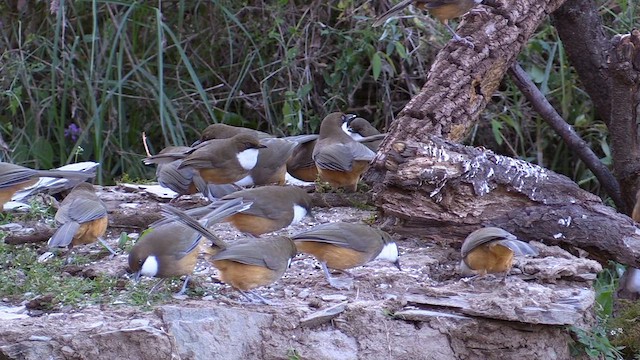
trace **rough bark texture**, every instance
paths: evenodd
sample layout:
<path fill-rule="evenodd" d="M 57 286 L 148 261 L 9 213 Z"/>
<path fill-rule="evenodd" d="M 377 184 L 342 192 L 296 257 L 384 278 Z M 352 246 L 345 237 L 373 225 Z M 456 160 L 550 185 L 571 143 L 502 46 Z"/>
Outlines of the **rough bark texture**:
<path fill-rule="evenodd" d="M 640 265 L 640 236 L 633 221 L 629 218 L 604 205 L 598 197 L 581 189 L 570 179 L 529 163 L 498 155 L 486 150 L 468 147 L 443 140 L 436 136 L 422 142 L 395 142 L 391 150 L 382 160 L 387 172 L 383 183 L 377 185 L 382 191 L 376 191 L 375 201 L 382 207 L 384 214 L 396 220 L 385 224 L 394 231 L 408 235 L 435 239 L 447 243 L 458 243 L 474 230 L 483 226 L 499 226 L 525 239 L 542 241 L 546 244 L 560 244 L 584 249 L 597 258 L 608 259 L 635 266 Z"/>
<path fill-rule="evenodd" d="M 636 193 L 640 188 L 640 145 L 638 141 L 638 107 L 640 100 L 638 85 L 640 76 L 638 31 L 616 37 L 611 41 L 605 37 L 601 19 L 594 0 L 569 0 L 551 16 L 572 65 L 579 75 L 582 84 L 592 100 L 597 115 L 606 123 L 610 133 L 614 170 L 621 186 L 621 192 L 626 204 L 619 211 L 629 214 L 636 200 Z"/>
<path fill-rule="evenodd" d="M 605 37 L 603 24 L 595 2 L 591 0 L 568 0 L 552 14 L 553 25 L 556 29 L 571 63 L 577 72 L 586 91 L 590 96 L 597 114 L 606 124 L 610 124 L 611 117 L 610 110 L 611 106 L 607 70 L 607 53 L 610 47 L 609 40 Z"/>
<path fill-rule="evenodd" d="M 429 135 L 437 135 L 454 140 L 459 140 L 465 137 L 468 131 L 499 85 L 509 66 L 513 63 L 523 47 L 546 16 L 560 6 L 565 0 L 540 0 L 506 1 L 496 1 L 498 8 L 482 6 L 478 7 L 487 11 L 477 11 L 467 14 L 458 29 L 461 36 L 471 36 L 475 45 L 474 50 L 452 41 L 441 50 L 430 70 L 426 83 L 421 92 L 408 103 L 391 126 L 390 135 L 382 146 L 383 152 L 387 150 L 387 145 L 396 140 L 420 140 Z"/>
<path fill-rule="evenodd" d="M 635 30 L 630 34 L 615 37 L 612 42 L 612 46 L 609 56 L 609 83 L 611 106 L 611 120 L 609 127 L 612 153 L 614 161 L 614 171 L 619 180 L 622 192 L 627 204 L 626 213 L 630 214 L 636 201 L 636 193 L 640 188 L 640 145 L 638 137 L 638 127 L 640 123 L 640 30 Z"/>

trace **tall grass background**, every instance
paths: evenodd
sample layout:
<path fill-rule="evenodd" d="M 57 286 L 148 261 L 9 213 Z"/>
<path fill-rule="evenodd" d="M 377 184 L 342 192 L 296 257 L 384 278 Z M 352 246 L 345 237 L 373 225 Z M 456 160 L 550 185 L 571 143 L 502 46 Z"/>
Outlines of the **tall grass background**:
<path fill-rule="evenodd" d="M 230 0 L 186 1 L 67 0 L 47 1 L 10 0 L 0 4 L 1 37 L 0 80 L 0 127 L 2 159 L 37 168 L 48 168 L 75 161 L 92 160 L 102 163 L 98 182 L 109 185 L 125 174 L 130 178 L 152 178 L 152 170 L 141 163 L 144 150 L 140 134 L 147 133 L 153 153 L 165 146 L 190 144 L 206 125 L 216 122 L 251 127 L 281 135 L 316 132 L 323 116 L 332 111 L 358 113 L 383 131 L 408 100 L 419 92 L 436 53 L 451 37 L 438 22 L 428 17 L 406 15 L 379 28 L 371 28 L 371 19 L 392 4 L 387 1 L 234 1 Z M 512 83 L 506 78 L 468 140 L 469 144 L 486 146 L 499 152 L 527 160 L 566 174 L 590 191 L 600 192 L 594 177 L 535 114 Z M 574 126 L 607 164 L 610 160 L 606 127 L 594 117 L 589 98 L 581 88 L 552 26 L 544 23 L 519 59 L 566 120 Z M 637 4 L 630 0 L 599 1 L 610 35 L 638 27 Z"/>

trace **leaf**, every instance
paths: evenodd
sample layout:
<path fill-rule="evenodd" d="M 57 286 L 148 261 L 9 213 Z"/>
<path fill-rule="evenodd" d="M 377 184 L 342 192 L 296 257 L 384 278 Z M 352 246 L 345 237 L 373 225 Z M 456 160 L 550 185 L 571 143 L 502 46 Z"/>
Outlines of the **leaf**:
<path fill-rule="evenodd" d="M 382 68 L 382 63 L 381 58 L 378 52 L 376 52 L 373 56 L 371 61 L 372 63 L 372 68 L 374 80 L 376 80 L 377 81 L 380 75 Z"/>

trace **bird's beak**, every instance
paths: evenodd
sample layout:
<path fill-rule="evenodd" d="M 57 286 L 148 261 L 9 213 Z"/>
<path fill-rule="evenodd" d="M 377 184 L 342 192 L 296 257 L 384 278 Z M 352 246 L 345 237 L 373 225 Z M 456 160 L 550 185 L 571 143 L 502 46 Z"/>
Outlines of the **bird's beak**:
<path fill-rule="evenodd" d="M 351 121 L 357 117 L 356 115 L 352 114 L 343 114 L 342 117 L 342 121 L 348 123 L 346 124 L 350 124 Z"/>
<path fill-rule="evenodd" d="M 256 148 L 267 148 L 267 146 L 263 144 L 258 144 L 260 145 Z"/>
<path fill-rule="evenodd" d="M 402 271 L 402 270 L 399 259 L 398 259 L 393 263 L 398 269 L 398 270 Z"/>
<path fill-rule="evenodd" d="M 140 270 L 136 272 L 135 271 L 133 278 L 134 282 L 138 283 L 140 280 L 141 274 L 141 270 Z"/>

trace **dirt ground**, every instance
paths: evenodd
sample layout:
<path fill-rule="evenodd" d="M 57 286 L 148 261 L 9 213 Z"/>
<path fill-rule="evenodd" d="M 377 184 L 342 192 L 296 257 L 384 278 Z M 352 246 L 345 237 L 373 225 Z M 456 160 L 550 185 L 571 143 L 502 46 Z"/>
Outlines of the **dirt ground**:
<path fill-rule="evenodd" d="M 269 325 L 269 335 L 261 340 L 263 358 L 287 358 L 278 347 L 276 356 L 267 356 L 272 343 L 294 342 L 293 347 L 306 344 L 301 336 L 321 336 L 297 332 L 293 339 L 289 333 L 298 327 L 304 317 L 319 311 L 346 304 L 347 310 L 339 322 L 331 321 L 334 327 L 357 344 L 369 339 L 371 346 L 336 344 L 339 353 L 348 348 L 359 358 L 390 358 L 378 354 L 377 346 L 381 336 L 389 338 L 388 327 L 392 324 L 396 330 L 395 335 L 402 338 L 417 336 L 393 349 L 389 344 L 389 354 L 397 351 L 406 353 L 391 358 L 412 358 L 421 353 L 425 335 L 434 342 L 433 349 L 445 349 L 450 352 L 433 358 L 476 358 L 472 354 L 493 354 L 500 358 L 495 349 L 507 349 L 517 356 L 543 356 L 550 347 L 561 349 L 554 358 L 566 358 L 567 333 L 556 325 L 584 324 L 589 321 L 594 296 L 589 283 L 600 269 L 598 264 L 590 260 L 577 258 L 561 249 L 534 242 L 541 255 L 537 258 L 516 259 L 512 274 L 502 283 L 499 278 L 489 277 L 469 282 L 463 281 L 457 269 L 460 259 L 459 244 L 434 243 L 426 239 L 404 238 L 393 235 L 400 249 L 401 272 L 391 263 L 375 261 L 349 271 L 350 275 L 335 272 L 333 276 L 340 278 L 353 276 L 353 285 L 349 290 L 332 288 L 327 282 L 317 261 L 308 255 L 298 255 L 282 278 L 274 284 L 256 289 L 257 293 L 272 302 L 273 306 L 248 302 L 241 294 L 219 280 L 217 270 L 201 256 L 190 282 L 188 296 L 167 297 L 161 304 L 153 304 L 157 314 L 172 313 L 171 307 L 209 311 L 213 308 L 246 310 L 279 318 Z M 122 231 L 135 240 L 147 225 L 159 217 L 159 205 L 169 201 L 155 191 L 148 192 L 144 186 L 128 185 L 100 188 L 99 195 L 109 208 L 110 224 L 105 241 L 116 250 Z M 73 326 L 76 315 L 78 327 L 87 326 L 87 318 L 95 318 L 94 323 L 102 324 L 106 321 L 155 323 L 157 319 L 143 307 L 134 307 L 116 303 L 53 310 L 56 314 L 45 314 L 50 321 L 42 323 L 32 316 L 43 316 L 43 310 L 24 310 L 21 325 L 27 327 L 37 325 L 37 333 L 57 333 L 59 326 Z M 127 254 L 119 252 L 113 259 L 98 243 L 74 248 L 75 253 L 89 256 L 96 261 L 69 270 L 70 276 L 85 276 L 100 273 L 119 278 L 118 284 L 127 292 L 125 285 L 132 281 L 127 264 Z M 313 216 L 275 234 L 291 235 L 315 225 L 329 222 L 376 223 L 376 212 L 349 207 L 313 207 Z M 212 230 L 223 239 L 230 242 L 243 236 L 229 224 L 222 223 L 213 225 Z M 533 332 L 514 325 L 508 330 L 496 320 L 526 323 L 553 325 Z M 184 209 L 206 204 L 198 195 L 177 200 L 173 205 Z M 477 329 L 471 333 L 459 324 L 446 321 L 474 321 L 484 318 L 490 321 L 467 326 Z M 0 351 L 3 341 L 11 342 L 24 335 L 5 331 L 0 338 Z M 181 287 L 182 281 L 174 281 L 158 291 L 175 292 Z M 495 332 L 489 340 L 478 340 L 478 328 L 486 328 L 486 332 Z M 4 302 L 0 306 L 18 310 L 23 304 Z M 326 354 L 314 353 L 313 358 L 350 358 Z M 139 286 L 148 287 L 158 279 L 143 279 Z M 404 326 L 388 315 L 393 315 L 408 322 Z M 429 328 L 416 325 L 424 320 Z M 480 331 L 481 338 L 489 336 Z M 64 347 L 53 347 L 63 352 Z M 165 329 L 162 323 L 156 328 Z M 336 334 L 327 333 L 330 339 Z"/>

